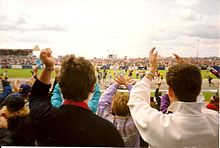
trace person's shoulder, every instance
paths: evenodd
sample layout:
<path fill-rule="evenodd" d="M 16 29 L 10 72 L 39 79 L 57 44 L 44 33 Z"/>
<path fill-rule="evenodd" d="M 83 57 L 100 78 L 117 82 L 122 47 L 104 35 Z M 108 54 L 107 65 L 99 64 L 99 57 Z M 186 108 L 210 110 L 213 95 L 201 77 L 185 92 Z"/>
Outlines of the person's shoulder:
<path fill-rule="evenodd" d="M 113 126 L 114 127 L 112 123 L 109 121 L 93 113 L 93 117 L 95 121 L 96 119 L 96 123 L 99 124 L 103 125 L 104 126 Z"/>
<path fill-rule="evenodd" d="M 96 123 L 101 129 L 101 127 L 105 129 L 105 131 L 108 131 L 117 130 L 115 126 L 114 127 L 113 123 L 108 120 L 101 117 L 95 114 L 94 115 L 93 117 L 95 121 L 95 125 Z"/>
<path fill-rule="evenodd" d="M 110 146 L 124 147 L 124 143 L 122 138 L 120 134 L 116 128 L 113 124 L 113 123 L 105 119 L 94 114 L 94 118 L 96 119 L 96 123 L 99 128 L 99 130 L 103 136 L 104 137 L 110 140 L 108 140 L 108 142 L 107 146 L 109 147 Z M 109 139 L 110 137 L 112 139 Z"/>
<path fill-rule="evenodd" d="M 211 117 L 213 119 L 217 119 L 217 121 L 219 117 L 219 113 L 217 111 L 207 108 L 208 107 L 203 107 L 202 109 L 202 113 L 207 117 Z"/>

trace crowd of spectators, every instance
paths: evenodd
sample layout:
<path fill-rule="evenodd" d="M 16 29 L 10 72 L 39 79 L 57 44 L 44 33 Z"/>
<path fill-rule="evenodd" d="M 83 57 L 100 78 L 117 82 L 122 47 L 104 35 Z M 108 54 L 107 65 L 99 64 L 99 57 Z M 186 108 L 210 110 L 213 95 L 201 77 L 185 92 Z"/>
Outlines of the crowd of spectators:
<path fill-rule="evenodd" d="M 197 59 L 183 58 L 175 54 L 176 61 L 169 58 L 157 58 L 157 54 L 154 47 L 149 53 L 149 58 L 139 59 L 122 59 L 124 60 L 96 59 L 88 60 L 83 57 L 75 57 L 75 55 L 68 55 L 63 58 L 61 64 L 61 68 L 55 68 L 56 63 L 61 61 L 61 59 L 53 59 L 52 50 L 48 48 L 41 51 L 40 58 L 44 65 L 43 70 L 40 76 L 38 74 L 38 66 L 34 67 L 29 81 L 22 84 L 17 80 L 12 88 L 6 71 L 0 77 L 3 87 L 3 91 L 0 95 L 0 146 L 6 145 L 21 146 L 60 146 L 125 147 L 189 147 L 200 147 L 204 148 L 209 147 L 217 148 L 219 145 L 218 141 L 219 135 L 218 129 L 219 125 L 218 119 L 219 115 L 219 102 L 218 93 L 210 99 L 210 103 L 204 103 L 204 98 L 200 95 L 202 79 Z M 103 94 L 100 93 L 99 82 L 98 78 L 95 73 L 98 73 L 102 66 L 109 67 L 113 69 L 124 69 L 129 71 L 128 76 L 116 73 L 112 84 L 107 88 Z M 161 80 L 163 80 L 157 70 L 160 66 L 169 67 L 166 77 L 167 83 L 169 86 L 166 94 L 162 96 L 160 92 Z M 130 74 L 132 70 L 139 67 L 148 69 L 148 72 L 143 74 L 140 81 L 136 82 Z M 157 81 L 157 87 L 153 96 L 150 92 L 151 82 L 154 80 L 155 76 L 159 78 Z M 123 86 L 130 93 L 120 93 L 116 91 Z M 216 65 L 219 61 L 202 62 L 210 66 Z M 54 70 L 56 77 L 51 88 L 51 77 Z M 100 77 L 107 76 L 107 72 Z"/>
<path fill-rule="evenodd" d="M 142 69 L 142 68 L 146 70 L 149 65 L 149 59 L 147 58 L 135 58 L 117 59 L 105 59 L 95 58 L 90 60 L 92 63 L 100 68 L 104 68 L 106 67 L 112 69 L 127 69 Z M 205 69 L 208 67 L 216 66 L 220 65 L 220 58 L 215 57 L 203 58 L 189 57 L 185 57 L 187 58 L 182 58 L 192 64 L 196 65 L 201 68 Z M 177 61 L 172 60 L 172 57 L 160 57 L 158 61 L 158 68 L 162 70 L 166 68 L 168 68 L 177 63 L 175 62 Z"/>
<path fill-rule="evenodd" d="M 149 59 L 147 58 L 129 58 L 125 57 L 127 58 L 96 58 L 90 59 L 90 63 L 91 62 L 98 67 L 104 69 L 142 69 L 146 70 L 149 65 Z M 1 56 L 0 59 L 0 64 L 2 67 L 6 66 L 10 67 L 10 65 L 35 65 L 37 57 L 35 56 L 31 56 L 13 55 L 7 56 Z M 182 59 L 186 59 L 189 63 L 196 65 L 202 69 L 207 69 L 207 67 L 219 66 L 220 64 L 220 58 L 216 57 L 186 57 Z M 163 70 L 177 63 L 171 58 L 173 57 L 159 57 L 158 66 L 159 69 Z M 62 56 L 57 57 L 59 58 L 55 58 L 55 65 L 60 65 L 61 63 Z"/>

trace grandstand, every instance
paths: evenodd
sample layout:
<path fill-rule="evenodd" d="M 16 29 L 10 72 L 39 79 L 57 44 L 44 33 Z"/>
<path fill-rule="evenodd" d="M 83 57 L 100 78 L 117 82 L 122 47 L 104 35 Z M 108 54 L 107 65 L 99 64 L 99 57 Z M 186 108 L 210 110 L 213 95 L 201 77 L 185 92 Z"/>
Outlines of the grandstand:
<path fill-rule="evenodd" d="M 33 55 L 33 49 L 0 49 L 0 55 L 3 56 L 7 56 L 20 55 L 24 56 Z"/>
<path fill-rule="evenodd" d="M 13 65 L 23 65 L 28 66 L 33 64 L 34 63 L 34 59 L 35 57 L 34 52 L 38 51 L 40 50 L 38 46 L 37 45 L 32 49 L 12 49 L 4 48 L 6 49 L 1 48 L 0 51 L 0 64 L 2 68 L 10 68 L 12 64 Z"/>

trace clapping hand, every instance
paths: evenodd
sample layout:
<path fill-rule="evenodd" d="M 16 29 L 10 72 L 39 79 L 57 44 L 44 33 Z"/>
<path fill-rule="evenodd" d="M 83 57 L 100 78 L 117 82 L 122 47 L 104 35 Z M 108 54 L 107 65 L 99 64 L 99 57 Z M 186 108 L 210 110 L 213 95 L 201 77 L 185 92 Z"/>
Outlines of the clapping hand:
<path fill-rule="evenodd" d="M 174 56 L 177 61 L 178 64 L 184 64 L 188 63 L 188 62 L 178 55 L 174 53 L 173 54 Z"/>
<path fill-rule="evenodd" d="M 54 59 L 52 55 L 52 50 L 49 48 L 45 48 L 47 49 L 43 49 L 40 54 L 40 58 L 43 63 L 44 63 L 47 68 L 52 69 L 54 67 L 54 63 L 55 63 Z"/>
<path fill-rule="evenodd" d="M 127 80 L 126 80 L 124 76 L 120 75 L 116 76 L 116 78 L 114 79 L 118 84 L 119 85 L 123 85 L 127 88 L 129 84 Z"/>
<path fill-rule="evenodd" d="M 149 72 L 151 72 L 153 74 L 157 71 L 158 65 L 157 55 L 158 55 L 156 50 L 155 52 L 156 47 L 152 48 L 149 52 L 149 61 L 150 65 Z"/>
<path fill-rule="evenodd" d="M 127 78 L 126 79 L 128 83 L 129 84 L 134 85 L 136 82 L 133 78 L 129 77 Z"/>

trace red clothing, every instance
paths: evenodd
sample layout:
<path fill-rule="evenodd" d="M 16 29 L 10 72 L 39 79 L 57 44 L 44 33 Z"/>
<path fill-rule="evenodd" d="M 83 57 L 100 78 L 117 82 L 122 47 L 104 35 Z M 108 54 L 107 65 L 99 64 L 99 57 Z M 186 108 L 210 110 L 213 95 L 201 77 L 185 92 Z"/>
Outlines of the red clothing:
<path fill-rule="evenodd" d="M 217 111 L 219 111 L 219 103 L 218 105 L 219 101 L 218 103 L 211 103 L 207 104 L 207 108 L 210 109 Z"/>

